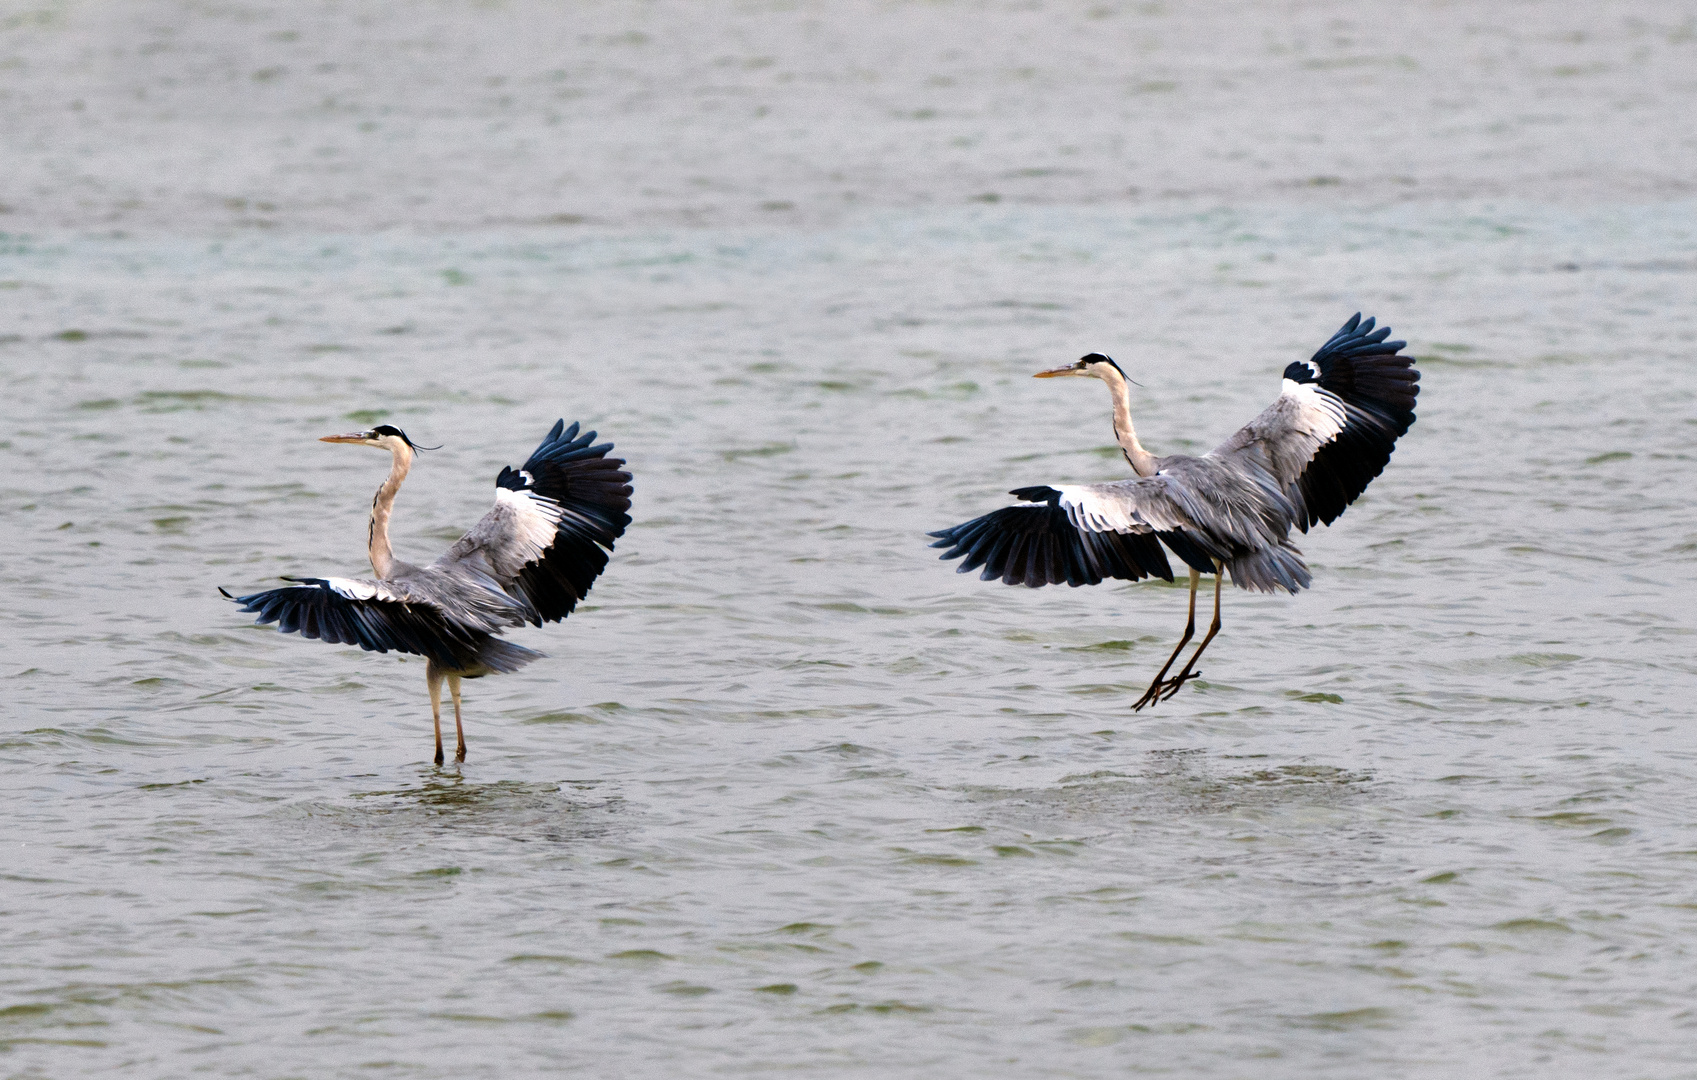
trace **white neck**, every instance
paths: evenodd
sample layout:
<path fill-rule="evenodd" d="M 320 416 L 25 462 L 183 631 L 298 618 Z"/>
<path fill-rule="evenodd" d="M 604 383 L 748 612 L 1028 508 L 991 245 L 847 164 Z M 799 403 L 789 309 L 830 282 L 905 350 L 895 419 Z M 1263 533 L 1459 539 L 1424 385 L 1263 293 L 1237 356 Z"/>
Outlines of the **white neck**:
<path fill-rule="evenodd" d="M 1116 439 L 1129 463 L 1139 476 L 1153 476 L 1156 472 L 1155 457 L 1143 448 L 1137 437 L 1130 412 L 1131 401 L 1128 383 L 1118 370 L 1108 366 L 1101 378 L 1108 386 L 1114 398 L 1113 422 Z"/>
<path fill-rule="evenodd" d="M 392 571 L 394 560 L 390 543 L 388 526 L 395 497 L 410 469 L 413 453 L 409 446 L 398 442 L 390 447 L 393 457 L 391 471 L 374 498 L 369 530 L 369 554 L 376 577 L 386 579 Z"/>

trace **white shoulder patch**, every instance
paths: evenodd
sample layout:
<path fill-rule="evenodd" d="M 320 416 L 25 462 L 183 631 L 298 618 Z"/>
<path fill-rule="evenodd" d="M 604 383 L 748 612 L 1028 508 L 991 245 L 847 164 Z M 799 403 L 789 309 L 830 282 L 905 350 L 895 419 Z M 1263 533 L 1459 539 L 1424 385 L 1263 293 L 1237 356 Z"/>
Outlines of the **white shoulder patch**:
<path fill-rule="evenodd" d="M 378 594 L 378 587 L 372 583 L 343 578 L 325 578 L 328 587 L 337 594 L 349 599 L 362 600 L 374 599 Z"/>
<path fill-rule="evenodd" d="M 1138 516 L 1135 499 L 1128 497 L 1105 497 L 1101 492 L 1084 485 L 1051 485 L 1060 495 L 1059 504 L 1065 509 L 1072 524 L 1083 531 L 1124 533 L 1149 531 L 1148 525 Z"/>
<path fill-rule="evenodd" d="M 510 528 L 504 544 L 509 553 L 517 555 L 517 566 L 536 560 L 553 544 L 562 511 L 558 504 L 529 490 L 520 491 L 504 488 L 497 488 L 497 504 L 508 509 L 512 515 Z"/>
<path fill-rule="evenodd" d="M 1292 401 L 1296 407 L 1292 424 L 1304 433 L 1317 438 L 1322 445 L 1334 439 L 1344 428 L 1347 422 L 1347 412 L 1342 401 L 1330 392 L 1320 388 L 1317 384 L 1299 383 L 1286 379 L 1283 384 L 1282 396 Z"/>
<path fill-rule="evenodd" d="M 560 507 L 554 501 L 531 490 L 515 490 L 507 488 L 498 488 L 496 494 L 498 503 L 506 505 L 521 516 L 535 515 L 552 522 L 558 522 L 560 515 Z"/>

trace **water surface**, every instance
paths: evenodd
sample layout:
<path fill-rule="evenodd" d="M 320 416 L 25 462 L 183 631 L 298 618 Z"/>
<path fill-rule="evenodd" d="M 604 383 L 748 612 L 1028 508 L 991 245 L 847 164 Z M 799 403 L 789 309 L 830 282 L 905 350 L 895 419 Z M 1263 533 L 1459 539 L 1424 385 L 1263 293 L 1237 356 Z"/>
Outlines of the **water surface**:
<path fill-rule="evenodd" d="M 0 245 L 0 435 L 7 829 L 0 875 L 0 1065 L 8 1076 L 632 1075 L 1013 1076 L 1673 1076 L 1694 1070 L 1691 957 L 1697 926 L 1697 768 L 1692 754 L 1693 620 L 1697 205 L 1676 191 L 1605 193 L 1608 163 L 1560 197 L 1469 190 L 1408 200 L 1247 187 L 1231 197 L 984 199 L 976 173 L 853 210 L 685 215 L 665 196 L 569 226 L 497 220 L 395 228 L 334 200 L 272 228 L 202 221 L 184 180 L 113 227 L 78 218 L 72 194 L 24 200 Z M 1184 589 L 1159 584 L 1019 591 L 951 573 L 922 534 L 1003 504 L 1012 486 L 1123 477 L 1101 387 L 1028 378 L 1092 349 L 1112 353 L 1136 379 L 1139 433 L 1156 452 L 1206 451 L 1272 399 L 1281 373 L 1359 309 L 1392 323 L 1424 371 L 1418 421 L 1384 474 L 1336 525 L 1301 538 L 1316 584 L 1298 598 L 1231 593 L 1198 683 L 1150 712 L 1128 708 L 1183 629 Z M 550 655 L 517 675 L 467 683 L 468 762 L 434 768 L 422 662 L 302 641 L 250 623 L 215 592 L 270 586 L 282 574 L 364 574 L 365 515 L 387 459 L 315 437 L 383 420 L 429 445 L 397 502 L 397 553 L 427 560 L 485 510 L 499 468 L 520 462 L 559 415 L 600 429 L 635 473 L 634 523 L 586 605 L 564 624 L 516 638 Z"/>

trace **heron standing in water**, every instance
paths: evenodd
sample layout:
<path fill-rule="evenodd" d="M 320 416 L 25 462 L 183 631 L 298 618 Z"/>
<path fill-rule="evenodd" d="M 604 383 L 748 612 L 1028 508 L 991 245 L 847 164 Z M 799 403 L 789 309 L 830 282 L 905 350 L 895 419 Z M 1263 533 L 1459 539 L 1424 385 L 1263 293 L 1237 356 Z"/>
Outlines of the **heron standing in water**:
<path fill-rule="evenodd" d="M 562 620 L 571 613 L 605 567 L 615 541 L 630 523 L 630 476 L 623 460 L 606 456 L 613 446 L 560 420 L 520 470 L 504 467 L 496 480 L 496 505 L 468 532 L 430 566 L 416 566 L 394 558 L 389 537 L 390 511 L 418 450 L 403 431 L 389 424 L 350 434 L 324 436 L 320 441 L 377 447 L 392 453 L 391 470 L 372 502 L 368 549 L 375 579 L 287 578 L 294 585 L 238 597 L 219 591 L 259 615 L 257 623 L 279 623 L 280 631 L 377 652 L 399 651 L 424 656 L 435 731 L 435 764 L 442 765 L 441 688 L 446 680 L 453 700 L 457 741 L 456 762 L 467 757 L 461 714 L 461 679 L 515 671 L 543 655 L 499 638 L 507 628 Z"/>
<path fill-rule="evenodd" d="M 1333 522 L 1385 468 L 1397 440 L 1413 424 L 1419 377 L 1412 358 L 1398 354 L 1405 344 L 1356 314 L 1312 358 L 1286 366 L 1281 397 L 1223 444 L 1204 456 L 1155 456 L 1142 446 L 1133 427 L 1128 380 L 1117 362 L 1093 352 L 1073 364 L 1035 374 L 1037 378 L 1088 377 L 1106 382 L 1112 394 L 1114 435 L 1137 478 L 1101 484 L 1034 486 L 1010 492 L 1031 506 L 1011 506 L 933 534 L 947 559 L 964 557 L 959 572 L 983 567 L 982 579 L 1034 587 L 1063 582 L 1074 587 L 1113 578 L 1136 581 L 1149 575 L 1174 580 L 1161 543 L 1189 566 L 1189 618 L 1181 640 L 1133 710 L 1167 699 L 1199 674 L 1194 665 L 1221 627 L 1220 588 L 1226 569 L 1240 588 L 1296 593 L 1312 581 L 1300 552 L 1289 540 L 1289 529 Z M 1196 597 L 1202 574 L 1215 575 L 1213 620 L 1207 634 L 1177 676 L 1166 675 L 1194 634 Z"/>

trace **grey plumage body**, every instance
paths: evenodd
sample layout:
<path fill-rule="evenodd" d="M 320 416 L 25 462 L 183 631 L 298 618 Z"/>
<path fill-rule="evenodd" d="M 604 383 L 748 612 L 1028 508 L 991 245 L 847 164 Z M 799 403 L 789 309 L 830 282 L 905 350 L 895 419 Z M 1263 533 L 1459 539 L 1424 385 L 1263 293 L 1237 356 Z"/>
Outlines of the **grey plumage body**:
<path fill-rule="evenodd" d="M 356 587 L 370 591 L 374 599 L 408 605 L 425 605 L 439 612 L 446 622 L 467 635 L 498 635 L 531 622 L 530 608 L 521 599 L 506 592 L 502 582 L 476 566 L 453 563 L 418 566 L 395 559 L 386 577 L 378 579 L 347 579 Z M 474 652 L 450 659 L 431 658 L 429 662 L 444 672 L 470 677 L 515 670 L 544 655 L 496 638 L 483 643 Z"/>
<path fill-rule="evenodd" d="M 1137 477 L 1110 483 L 1029 487 L 1011 492 L 1024 501 L 1047 505 L 1009 507 L 934 535 L 945 559 L 964 557 L 961 572 L 984 566 L 983 578 L 1035 587 L 1063 581 L 1074 586 L 1115 578 L 1173 577 L 1160 545 L 1164 544 L 1190 566 L 1190 623 L 1177 649 L 1134 709 L 1163 700 L 1197 675 L 1193 665 L 1219 629 L 1219 586 L 1226 570 L 1243 589 L 1296 592 L 1311 585 L 1311 575 L 1290 532 L 1333 521 L 1383 469 L 1397 440 L 1413 424 L 1418 374 L 1388 333 L 1356 315 L 1310 360 L 1288 365 L 1279 399 L 1206 456 L 1155 456 L 1142 447 L 1132 422 L 1129 384 L 1119 366 L 1103 354 L 1090 354 L 1073 365 L 1038 373 L 1039 377 L 1080 376 L 1102 379 L 1114 394 L 1114 434 Z M 1194 633 L 1195 595 L 1201 574 L 1216 575 L 1214 624 L 1183 670 L 1171 681 L 1165 674 Z"/>
<path fill-rule="evenodd" d="M 624 461 L 606 456 L 612 444 L 593 445 L 595 432 L 582 434 L 560 421 L 521 469 L 504 468 L 496 481 L 496 503 L 475 526 L 428 567 L 394 559 L 388 528 L 395 498 L 413 463 L 415 447 L 402 431 L 386 425 L 366 432 L 324 437 L 324 441 L 376 446 L 392 452 L 391 471 L 373 500 L 368 543 L 374 578 L 298 578 L 295 585 L 232 599 L 287 632 L 378 652 L 399 651 L 423 655 L 436 730 L 436 762 L 444 762 L 440 728 L 440 690 L 446 681 L 454 702 L 459 761 L 465 758 L 460 692 L 460 679 L 515 671 L 543 655 L 499 637 L 508 629 L 565 619 L 605 567 L 613 543 L 629 523 L 630 474 L 622 471 Z"/>
<path fill-rule="evenodd" d="M 1076 528 L 1137 534 L 1178 532 L 1210 559 L 1222 562 L 1238 586 L 1267 592 L 1282 587 L 1294 593 L 1310 584 L 1311 577 L 1298 549 L 1288 539 L 1298 513 L 1285 485 L 1252 454 L 1215 454 L 1200 457 L 1177 455 L 1154 458 L 1155 474 L 1147 478 L 1097 485 L 1052 485 L 1062 494 L 1059 502 Z"/>

